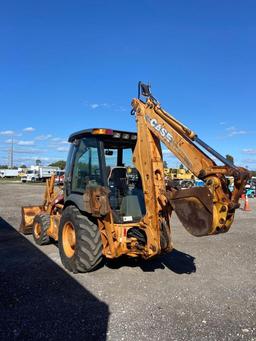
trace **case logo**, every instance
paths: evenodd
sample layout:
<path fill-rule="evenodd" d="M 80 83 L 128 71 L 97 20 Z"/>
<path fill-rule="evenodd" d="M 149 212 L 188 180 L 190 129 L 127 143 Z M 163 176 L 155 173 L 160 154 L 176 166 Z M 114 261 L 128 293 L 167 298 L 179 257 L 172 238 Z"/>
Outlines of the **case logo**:
<path fill-rule="evenodd" d="M 171 134 L 160 124 L 158 122 L 156 119 L 152 119 L 147 115 L 145 115 L 145 117 L 147 121 L 154 129 L 160 133 L 160 135 L 170 143 L 173 141 L 173 138 Z"/>

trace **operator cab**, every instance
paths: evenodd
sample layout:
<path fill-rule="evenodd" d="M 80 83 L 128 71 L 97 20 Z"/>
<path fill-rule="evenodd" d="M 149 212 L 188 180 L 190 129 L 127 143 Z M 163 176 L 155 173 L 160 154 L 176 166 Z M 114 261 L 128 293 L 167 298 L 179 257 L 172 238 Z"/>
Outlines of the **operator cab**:
<path fill-rule="evenodd" d="M 114 223 L 127 223 L 138 222 L 145 214 L 145 205 L 141 179 L 139 173 L 133 164 L 132 158 L 137 139 L 137 133 L 109 129 L 95 128 L 96 129 L 83 130 L 75 133 L 70 136 L 68 140 L 71 144 L 66 166 L 65 185 L 65 192 L 66 200 L 71 199 L 75 201 L 80 210 L 84 210 L 81 194 L 84 194 L 85 190 L 91 187 L 102 186 L 109 188 L 109 201 L 113 215 Z"/>

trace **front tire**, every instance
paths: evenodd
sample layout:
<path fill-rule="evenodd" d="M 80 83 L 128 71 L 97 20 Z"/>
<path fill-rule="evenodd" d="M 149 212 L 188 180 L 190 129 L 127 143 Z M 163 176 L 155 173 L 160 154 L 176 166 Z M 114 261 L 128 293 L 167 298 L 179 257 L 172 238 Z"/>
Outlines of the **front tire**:
<path fill-rule="evenodd" d="M 81 272 L 88 272 L 96 269 L 101 262 L 103 257 L 102 254 L 102 243 L 100 233 L 98 226 L 91 221 L 85 216 L 74 206 L 68 206 L 63 212 L 60 222 L 58 239 L 60 258 L 65 268 L 74 273 Z"/>
<path fill-rule="evenodd" d="M 35 216 L 33 226 L 33 236 L 36 243 L 36 244 L 41 245 L 45 245 L 50 243 L 50 238 L 47 234 L 47 229 L 49 228 L 50 224 L 50 215 L 46 213 L 42 213 Z"/>

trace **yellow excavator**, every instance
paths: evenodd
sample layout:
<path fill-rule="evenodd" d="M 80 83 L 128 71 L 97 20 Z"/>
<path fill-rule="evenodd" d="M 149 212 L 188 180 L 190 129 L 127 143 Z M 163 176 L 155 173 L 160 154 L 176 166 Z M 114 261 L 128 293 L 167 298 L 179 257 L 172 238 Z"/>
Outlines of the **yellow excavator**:
<path fill-rule="evenodd" d="M 78 131 L 69 137 L 70 150 L 68 155 L 63 189 L 56 193 L 54 189 L 54 178 L 48 180 L 43 204 L 39 206 L 22 207 L 21 232 L 26 233 L 33 232 L 35 242 L 40 245 L 46 244 L 53 240 L 58 242 L 59 252 L 63 265 L 71 272 L 86 272 L 96 269 L 104 256 L 111 259 L 125 255 L 147 259 L 172 250 L 170 218 L 173 210 L 189 233 L 195 236 L 204 236 L 227 232 L 233 222 L 235 211 L 239 206 L 239 198 L 250 175 L 246 169 L 237 167 L 206 144 L 196 134 L 165 111 L 151 93 L 150 86 L 139 82 L 138 98 L 133 99 L 131 114 L 135 116 L 137 125 L 137 133 L 109 129 L 97 128 Z M 204 181 L 205 186 L 179 190 L 166 186 L 164 172 L 161 142 L 198 178 Z M 232 192 L 228 188 L 227 176 L 234 177 L 234 188 Z M 213 155 L 224 165 L 218 166 L 209 155 Z M 207 150 L 207 154 L 202 149 Z"/>

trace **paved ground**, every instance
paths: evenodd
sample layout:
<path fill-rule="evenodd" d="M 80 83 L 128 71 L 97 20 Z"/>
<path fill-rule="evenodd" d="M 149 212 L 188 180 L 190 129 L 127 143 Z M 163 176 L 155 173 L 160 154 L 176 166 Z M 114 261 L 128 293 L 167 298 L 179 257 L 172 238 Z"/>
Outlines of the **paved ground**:
<path fill-rule="evenodd" d="M 13 184 L 0 184 L 0 190 L 0 311 L 0 340 L 54 340 L 58 339 L 89 340 L 256 340 L 256 199 L 250 199 L 251 212 L 237 211 L 236 218 L 230 233 L 213 237 L 196 238 L 188 234 L 174 216 L 173 223 L 173 235 L 175 252 L 153 261 L 133 263 L 125 260 L 105 266 L 93 273 L 72 275 L 62 268 L 56 245 L 36 247 L 31 236 L 21 236 L 17 231 L 20 220 L 20 206 L 41 203 L 43 187 L 39 185 Z"/>

